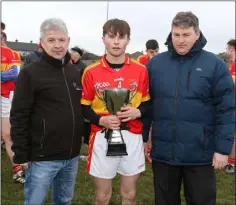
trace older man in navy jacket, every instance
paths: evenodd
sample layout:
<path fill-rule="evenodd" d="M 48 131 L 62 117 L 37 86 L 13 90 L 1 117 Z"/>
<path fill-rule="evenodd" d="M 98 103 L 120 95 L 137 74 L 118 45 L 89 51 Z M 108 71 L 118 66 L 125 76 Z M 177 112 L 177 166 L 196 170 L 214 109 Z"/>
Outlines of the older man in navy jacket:
<path fill-rule="evenodd" d="M 191 12 L 179 12 L 172 21 L 172 30 L 167 40 L 168 51 L 160 54 L 152 58 L 147 65 L 150 80 L 151 110 L 150 114 L 144 121 L 144 143 L 148 138 L 148 133 L 149 127 L 152 121 L 152 150 L 151 154 L 154 177 L 155 195 L 155 205 L 180 205 L 180 193 L 182 180 L 184 185 L 185 198 L 188 205 L 216 205 L 216 182 L 214 169 L 222 169 L 227 165 L 228 157 L 232 148 L 234 136 L 235 106 L 234 85 L 228 69 L 225 63 L 218 57 L 212 53 L 208 52 L 203 49 L 207 42 L 199 28 L 198 18 Z"/>

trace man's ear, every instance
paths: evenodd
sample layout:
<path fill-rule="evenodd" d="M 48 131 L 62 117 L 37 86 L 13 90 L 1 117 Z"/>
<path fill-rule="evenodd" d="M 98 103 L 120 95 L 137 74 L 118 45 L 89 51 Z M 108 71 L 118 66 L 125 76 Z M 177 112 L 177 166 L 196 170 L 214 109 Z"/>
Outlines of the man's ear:
<path fill-rule="evenodd" d="M 40 44 L 43 49 L 44 49 L 44 42 L 40 37 Z"/>
<path fill-rule="evenodd" d="M 202 31 L 198 30 L 196 31 L 197 39 L 198 40 L 200 36 L 200 32 Z"/>

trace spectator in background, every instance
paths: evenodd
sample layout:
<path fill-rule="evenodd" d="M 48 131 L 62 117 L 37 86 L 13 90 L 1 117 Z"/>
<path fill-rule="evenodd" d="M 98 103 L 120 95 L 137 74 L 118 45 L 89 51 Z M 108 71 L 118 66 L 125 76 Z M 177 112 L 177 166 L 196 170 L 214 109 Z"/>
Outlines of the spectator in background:
<path fill-rule="evenodd" d="M 146 55 L 142 55 L 138 57 L 137 61 L 142 64 L 145 65 L 146 65 L 149 60 L 154 56 L 158 54 L 159 50 L 159 46 L 158 42 L 154 39 L 151 39 L 147 41 L 146 44 L 146 53 L 147 53 Z"/>
<path fill-rule="evenodd" d="M 25 182 L 22 169 L 20 165 L 13 162 L 13 156 L 14 154 L 11 148 L 12 146 L 12 141 L 10 133 L 10 124 L 9 120 L 12 100 L 14 91 L 15 84 L 15 80 L 19 72 L 20 68 L 20 61 L 19 56 L 16 52 L 9 48 L 8 48 L 6 43 L 7 39 L 7 35 L 3 32 L 1 32 L 1 126 L 1 130 L 2 140 L 5 144 L 7 156 L 9 157 L 13 170 L 13 180 L 16 182 L 20 183 L 24 183 Z M 1 27 L 2 29 L 2 24 Z"/>
<path fill-rule="evenodd" d="M 81 74 L 82 77 L 84 71 L 87 66 L 81 59 L 83 54 L 83 50 L 78 47 L 74 47 L 72 48 L 71 49 L 71 55 L 72 63 L 76 66 L 78 70 Z M 90 128 L 91 124 L 90 123 L 87 119 L 85 119 L 84 126 L 84 134 L 83 132 L 84 142 L 86 144 L 88 144 L 89 140 L 90 132 L 91 129 Z M 88 159 L 84 157 L 86 156 L 80 156 L 80 159 Z"/>
<path fill-rule="evenodd" d="M 78 47 L 75 47 L 71 48 L 71 58 L 74 65 L 76 65 L 76 66 L 79 71 L 80 73 L 81 71 L 81 77 L 83 74 L 83 72 L 87 66 L 81 59 L 81 58 L 83 54 L 83 50 Z"/>
<path fill-rule="evenodd" d="M 24 60 L 24 66 L 25 66 L 33 62 L 35 62 L 39 60 L 43 51 L 43 49 L 40 43 L 39 43 L 36 50 L 32 53 L 27 55 Z"/>
<path fill-rule="evenodd" d="M 147 53 L 146 55 L 142 55 L 138 57 L 137 61 L 142 64 L 145 65 L 147 64 L 150 59 L 154 56 L 158 54 L 159 50 L 159 46 L 158 42 L 154 39 L 151 39 L 146 42 L 146 53 Z M 151 147 L 152 147 L 151 142 L 151 134 L 152 128 L 150 128 L 149 133 L 148 141 L 147 143 L 148 147 L 147 154 L 145 156 L 149 163 L 153 162 L 152 161 L 150 157 Z"/>
<path fill-rule="evenodd" d="M 235 84 L 235 77 L 236 75 L 235 71 L 236 57 L 236 40 L 234 39 L 230 39 L 232 40 L 228 41 L 226 49 L 226 54 L 231 64 L 229 68 L 234 82 Z M 233 174 L 235 171 L 235 145 L 236 133 L 235 135 L 234 142 L 231 153 L 229 156 L 228 164 L 225 169 L 226 173 L 231 174 Z"/>

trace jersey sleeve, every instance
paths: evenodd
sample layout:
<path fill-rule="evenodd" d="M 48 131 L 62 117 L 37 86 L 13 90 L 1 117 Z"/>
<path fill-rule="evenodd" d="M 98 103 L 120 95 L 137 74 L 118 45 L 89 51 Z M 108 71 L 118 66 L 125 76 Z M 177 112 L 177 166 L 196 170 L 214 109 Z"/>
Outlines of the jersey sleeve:
<path fill-rule="evenodd" d="M 142 102 L 144 102 L 150 100 L 149 89 L 149 79 L 147 69 L 143 69 L 142 81 L 143 85 L 142 94 Z"/>
<path fill-rule="evenodd" d="M 84 105 L 91 105 L 93 100 L 95 96 L 95 92 L 93 84 L 93 80 L 92 73 L 90 71 L 86 71 L 86 69 L 82 77 L 82 93 L 81 104 Z"/>

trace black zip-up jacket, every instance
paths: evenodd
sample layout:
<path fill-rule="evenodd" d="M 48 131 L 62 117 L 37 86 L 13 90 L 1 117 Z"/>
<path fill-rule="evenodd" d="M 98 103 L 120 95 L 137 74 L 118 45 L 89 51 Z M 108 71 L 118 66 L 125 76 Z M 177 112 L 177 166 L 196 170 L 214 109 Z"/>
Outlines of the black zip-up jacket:
<path fill-rule="evenodd" d="M 68 52 L 63 61 L 52 58 L 44 52 L 40 60 L 30 64 L 22 69 L 16 81 L 16 84 L 10 117 L 11 129 L 11 135 L 13 143 L 12 149 L 14 153 L 14 162 L 18 164 L 30 161 L 68 160 L 78 155 L 80 151 L 84 120 L 82 114 L 80 102 L 82 90 L 81 87 L 81 76 L 76 67 L 72 64 L 68 64 L 70 57 Z"/>

